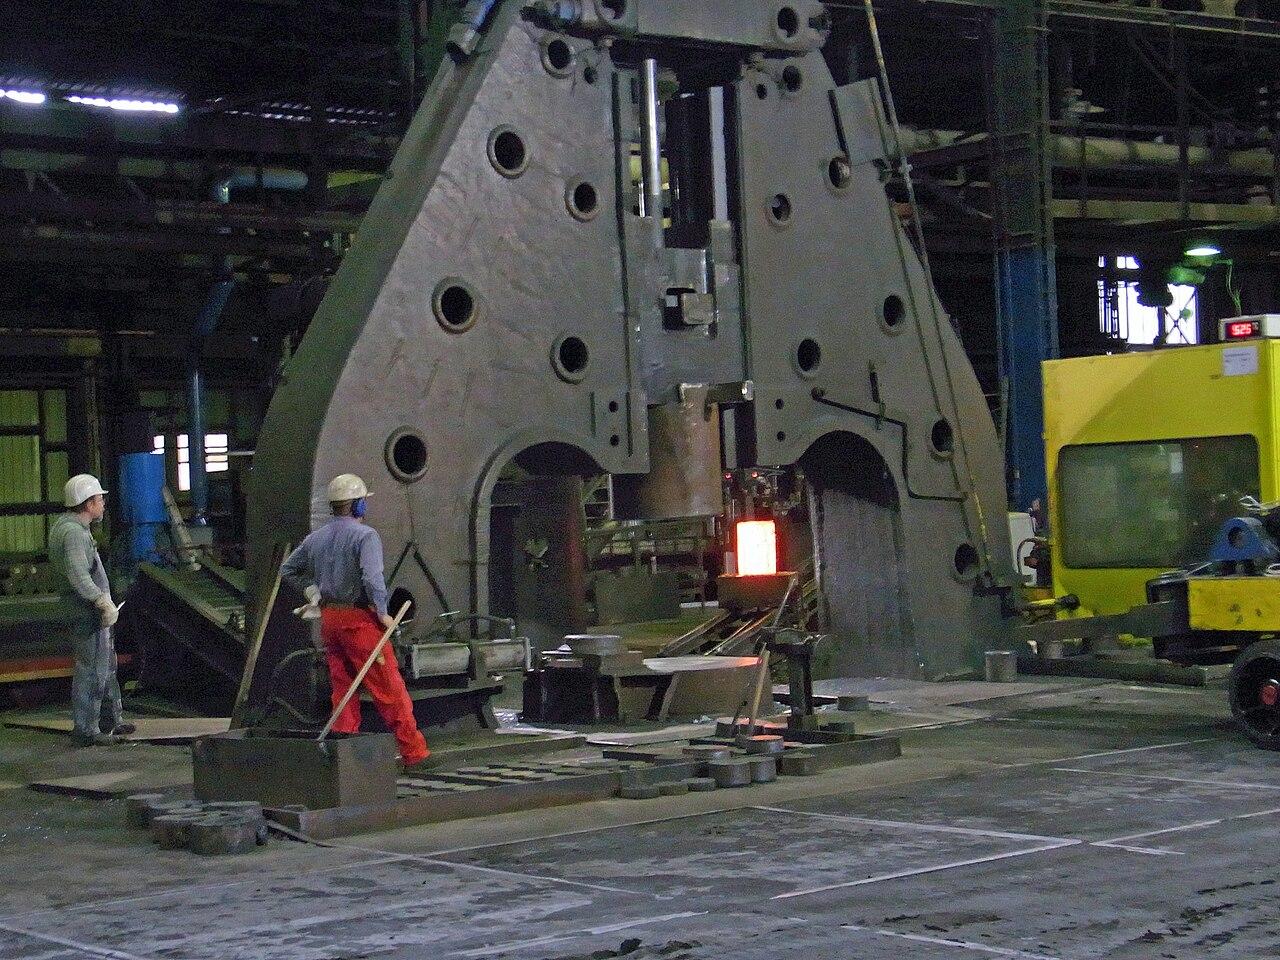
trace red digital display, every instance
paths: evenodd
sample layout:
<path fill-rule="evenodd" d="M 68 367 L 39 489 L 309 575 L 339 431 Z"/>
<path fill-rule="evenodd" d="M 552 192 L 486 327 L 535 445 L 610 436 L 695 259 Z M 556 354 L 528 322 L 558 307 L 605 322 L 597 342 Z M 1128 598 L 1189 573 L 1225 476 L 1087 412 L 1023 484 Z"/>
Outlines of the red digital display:
<path fill-rule="evenodd" d="M 1241 321 L 1227 324 L 1226 331 L 1228 339 L 1240 339 L 1252 337 L 1257 333 L 1258 325 L 1256 321 Z"/>

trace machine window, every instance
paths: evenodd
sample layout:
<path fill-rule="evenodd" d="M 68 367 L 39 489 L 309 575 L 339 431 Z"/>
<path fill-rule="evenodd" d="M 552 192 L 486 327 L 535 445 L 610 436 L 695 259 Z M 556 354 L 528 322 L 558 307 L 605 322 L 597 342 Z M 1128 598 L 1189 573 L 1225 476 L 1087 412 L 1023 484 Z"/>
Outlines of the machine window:
<path fill-rule="evenodd" d="M 1253 436 L 1228 436 L 1065 447 L 1060 451 L 1058 475 L 1060 533 L 1066 567 L 1077 569 L 1102 568 L 1175 568 L 1196 564 L 1206 558 L 1220 524 L 1240 513 L 1239 499 L 1246 495 L 1259 496 L 1259 459 L 1257 441 Z"/>

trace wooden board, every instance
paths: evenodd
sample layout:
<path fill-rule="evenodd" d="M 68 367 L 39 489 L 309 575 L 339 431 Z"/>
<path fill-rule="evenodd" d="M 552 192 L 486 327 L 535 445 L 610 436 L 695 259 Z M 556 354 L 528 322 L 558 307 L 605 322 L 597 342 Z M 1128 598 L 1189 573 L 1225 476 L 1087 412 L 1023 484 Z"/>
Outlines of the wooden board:
<path fill-rule="evenodd" d="M 139 728 L 133 733 L 121 739 L 130 742 L 185 744 L 203 736 L 227 732 L 230 727 L 230 718 L 142 718 L 129 720 Z M 69 735 L 72 731 L 72 721 L 68 718 L 43 716 L 11 719 L 5 721 L 4 725 L 11 728 L 33 730 Z"/>
<path fill-rule="evenodd" d="M 743 658 L 715 658 L 746 661 L 744 665 L 725 670 L 692 670 L 675 672 L 665 696 L 660 718 L 731 714 L 737 712 L 749 699 L 754 689 L 758 664 L 758 657 Z"/>
<path fill-rule="evenodd" d="M 27 785 L 32 791 L 93 799 L 108 799 L 143 792 L 164 791 L 179 787 L 191 787 L 191 771 L 186 767 L 156 771 L 118 770 L 91 774 L 48 779 L 32 782 Z"/>

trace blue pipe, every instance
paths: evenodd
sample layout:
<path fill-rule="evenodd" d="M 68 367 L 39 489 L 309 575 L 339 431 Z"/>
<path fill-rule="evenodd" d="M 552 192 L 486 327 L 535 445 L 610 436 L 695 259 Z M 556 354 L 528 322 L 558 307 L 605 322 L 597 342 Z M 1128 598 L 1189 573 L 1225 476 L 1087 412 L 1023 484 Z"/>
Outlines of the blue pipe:
<path fill-rule="evenodd" d="M 193 325 L 193 340 L 188 373 L 188 443 L 190 484 L 194 512 L 192 523 L 199 526 L 206 525 L 209 503 L 207 469 L 205 449 L 204 388 L 201 365 L 205 342 L 215 329 L 229 300 L 235 284 L 230 258 L 225 258 L 219 278 L 210 289 Z M 222 204 L 230 203 L 232 190 L 259 186 L 263 189 L 301 191 L 308 186 L 308 176 L 300 171 L 252 171 L 236 171 L 215 181 L 210 187 L 210 199 Z"/>
<path fill-rule="evenodd" d="M 119 460 L 119 494 L 116 499 L 121 519 L 128 529 L 129 559 L 134 563 L 142 562 L 159 563 L 156 547 L 157 531 L 169 521 L 163 492 L 165 483 L 165 463 L 163 455 L 155 453 L 133 453 L 122 455 Z"/>
<path fill-rule="evenodd" d="M 1057 324 L 1056 272 L 1053 248 L 1040 246 L 998 251 L 996 263 L 999 347 L 1001 375 L 1006 391 L 1004 434 L 1009 498 L 1014 510 L 1028 510 L 1037 499 L 1042 505 L 1047 502 L 1042 363 L 1059 355 Z"/>
<path fill-rule="evenodd" d="M 188 443 L 191 493 L 194 509 L 193 524 L 202 526 L 206 523 L 209 499 L 204 439 L 206 432 L 204 413 L 204 392 L 201 366 L 204 344 L 215 328 L 230 298 L 235 283 L 234 276 L 225 275 L 213 285 L 199 312 L 193 327 L 193 340 L 188 377 L 189 396 Z M 230 266 L 224 263 L 224 271 Z"/>

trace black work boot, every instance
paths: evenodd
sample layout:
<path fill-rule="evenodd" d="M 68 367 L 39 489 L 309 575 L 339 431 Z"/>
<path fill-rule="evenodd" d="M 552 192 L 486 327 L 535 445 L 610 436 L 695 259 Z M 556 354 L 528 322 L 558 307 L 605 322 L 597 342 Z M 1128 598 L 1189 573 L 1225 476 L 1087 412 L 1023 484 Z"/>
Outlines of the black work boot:
<path fill-rule="evenodd" d="M 407 764 L 402 757 L 397 757 L 397 768 L 399 773 L 407 775 L 412 775 L 430 770 L 438 765 L 438 760 L 429 753 L 414 764 Z"/>
<path fill-rule="evenodd" d="M 136 725 L 127 722 L 121 721 L 110 730 L 109 735 L 113 737 L 121 737 L 136 733 L 137 729 Z"/>

